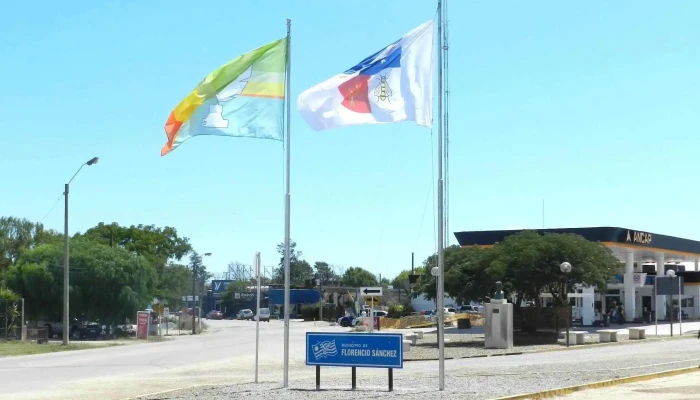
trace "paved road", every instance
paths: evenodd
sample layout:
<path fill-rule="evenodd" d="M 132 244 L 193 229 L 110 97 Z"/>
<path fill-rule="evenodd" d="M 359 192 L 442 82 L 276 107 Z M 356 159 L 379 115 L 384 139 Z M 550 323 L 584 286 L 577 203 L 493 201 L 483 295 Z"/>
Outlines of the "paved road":
<path fill-rule="evenodd" d="M 572 394 L 564 397 L 558 397 L 555 399 L 568 400 L 607 400 L 611 399 L 620 400 L 647 400 L 651 398 L 658 400 L 697 400 L 700 396 L 700 372 L 696 373 L 675 376 L 605 388 L 589 390 Z"/>
<path fill-rule="evenodd" d="M 129 396 L 186 386 L 191 383 L 250 382 L 254 376 L 255 321 L 206 321 L 210 326 L 210 332 L 192 337 L 183 337 L 163 342 L 8 358 L 0 358 L 0 398 L 4 400 L 16 399 L 79 399 L 97 395 L 101 399 L 119 399 Z M 269 379 L 281 379 L 281 372 L 274 367 L 281 361 L 283 352 L 283 322 L 271 321 L 267 323 L 261 322 L 261 345 L 260 356 L 261 374 Z M 312 323 L 291 322 L 290 327 L 290 342 L 292 361 L 298 365 L 303 364 L 305 330 L 340 329 L 314 327 Z"/>
<path fill-rule="evenodd" d="M 254 375 L 255 322 L 233 321 L 209 321 L 213 332 L 192 337 L 184 337 L 165 342 L 0 359 L 0 398 L 4 400 L 55 399 L 77 400 L 88 399 L 112 400 L 195 385 L 230 385 L 220 390 L 260 390 L 280 384 L 282 376 L 283 324 L 277 321 L 261 324 L 260 378 L 269 384 L 250 388 Z M 463 397 L 466 393 L 476 399 L 541 390 L 683 367 L 700 365 L 700 341 L 691 339 L 663 342 L 654 342 L 500 357 L 448 360 L 447 396 Z M 313 387 L 314 369 L 304 366 L 304 332 L 311 330 L 348 330 L 335 327 L 314 327 L 312 323 L 292 323 L 290 327 L 291 355 L 290 386 L 300 388 Z M 437 388 L 437 362 L 407 362 L 404 369 L 395 373 L 396 387 L 403 391 L 432 392 Z M 323 384 L 345 389 L 349 386 L 349 371 L 344 368 L 326 368 L 323 372 Z M 383 388 L 386 384 L 386 372 L 361 368 L 357 375 L 363 388 Z M 298 392 L 269 392 L 265 395 L 277 394 L 283 397 Z M 215 392 L 207 392 L 204 398 L 209 398 Z"/>

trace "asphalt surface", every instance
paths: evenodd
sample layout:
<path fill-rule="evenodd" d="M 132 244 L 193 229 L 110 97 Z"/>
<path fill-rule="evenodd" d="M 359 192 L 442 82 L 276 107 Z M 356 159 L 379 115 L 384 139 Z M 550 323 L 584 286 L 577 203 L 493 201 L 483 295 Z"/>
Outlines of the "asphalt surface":
<path fill-rule="evenodd" d="M 449 360 L 445 362 L 446 370 L 445 390 L 438 393 L 438 362 L 430 361 L 405 363 L 403 370 L 397 370 L 394 375 L 394 393 L 387 392 L 387 374 L 385 370 L 358 369 L 358 391 L 350 391 L 350 371 L 346 368 L 323 368 L 321 378 L 321 391 L 315 391 L 314 368 L 300 367 L 293 368 L 289 389 L 281 389 L 279 380 L 258 385 L 250 384 L 224 385 L 177 391 L 146 398 L 151 399 L 174 400 L 250 398 L 261 399 L 341 399 L 399 397 L 403 399 L 492 399 L 504 396 L 534 392 L 674 369 L 700 365 L 700 342 L 696 338 L 661 342 L 644 342 L 624 345 L 574 348 L 567 350 L 472 359 Z"/>
<path fill-rule="evenodd" d="M 209 332 L 195 336 L 182 336 L 169 341 L 18 357 L 0 358 L 0 399 L 67 399 L 98 398 L 102 400 L 117 399 L 197 384 L 217 384 L 221 382 L 252 382 L 254 378 L 255 332 L 255 321 L 225 321 L 205 321 L 210 327 Z M 268 379 L 281 379 L 281 369 L 276 365 L 281 364 L 283 350 L 283 323 L 279 321 L 260 322 L 260 374 Z M 314 327 L 313 323 L 290 322 L 290 359 L 296 365 L 304 365 L 305 331 L 310 330 L 317 331 L 337 328 Z"/>
<path fill-rule="evenodd" d="M 213 331 L 202 335 L 155 343 L 0 359 L 0 398 L 4 400 L 28 399 L 113 400 L 199 385 L 197 389 L 181 390 L 148 397 L 154 399 L 173 399 L 286 398 L 343 398 L 400 396 L 425 400 L 426 393 L 435 398 L 487 399 L 685 367 L 700 365 L 700 340 L 690 339 L 599 347 L 583 347 L 569 350 L 483 358 L 446 360 L 446 390 L 438 394 L 438 367 L 435 361 L 406 362 L 404 369 L 395 371 L 395 393 L 387 394 L 387 374 L 385 370 L 358 369 L 358 393 L 350 391 L 350 371 L 346 368 L 323 368 L 322 373 L 322 392 L 314 391 L 314 368 L 304 366 L 304 340 L 306 331 L 346 331 L 336 327 L 315 327 L 313 323 L 291 322 L 290 327 L 290 389 L 282 389 L 283 323 L 276 321 L 261 323 L 260 346 L 260 385 L 254 385 L 255 323 L 246 321 L 209 321 Z"/>
<path fill-rule="evenodd" d="M 534 392 L 680 368 L 700 365 L 700 342 L 696 339 L 684 339 L 675 341 L 646 343 L 600 347 L 582 347 L 570 350 L 470 359 L 448 360 L 446 364 L 445 390 L 438 393 L 438 371 L 437 362 L 431 361 L 405 363 L 404 369 L 395 372 L 395 392 L 387 392 L 387 373 L 383 370 L 358 369 L 358 391 L 350 391 L 350 371 L 346 368 L 322 368 L 321 391 L 315 391 L 314 369 L 303 367 L 294 370 L 289 389 L 281 389 L 279 383 L 225 385 L 178 391 L 145 398 L 164 400 L 190 400 L 204 398 L 214 400 L 237 398 L 276 399 L 342 399 L 399 397 L 403 399 L 423 400 L 427 397 L 437 399 L 492 399 L 504 396 Z"/>

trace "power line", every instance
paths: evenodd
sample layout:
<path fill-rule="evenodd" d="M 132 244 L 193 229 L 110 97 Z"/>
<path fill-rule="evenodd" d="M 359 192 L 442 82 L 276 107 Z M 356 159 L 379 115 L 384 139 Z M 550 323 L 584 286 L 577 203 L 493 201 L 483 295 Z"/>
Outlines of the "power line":
<path fill-rule="evenodd" d="M 42 223 L 54 210 L 58 204 L 60 200 L 64 197 L 64 194 L 61 194 L 61 196 L 59 196 L 49 211 L 44 216 L 39 222 Z"/>

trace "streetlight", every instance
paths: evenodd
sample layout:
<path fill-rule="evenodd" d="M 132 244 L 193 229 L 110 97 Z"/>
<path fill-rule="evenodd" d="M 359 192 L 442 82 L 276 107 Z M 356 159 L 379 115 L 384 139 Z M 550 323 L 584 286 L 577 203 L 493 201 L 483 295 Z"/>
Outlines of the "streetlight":
<path fill-rule="evenodd" d="M 567 312 L 566 337 L 566 346 L 569 347 L 569 330 L 571 319 L 571 313 L 569 304 L 568 299 L 568 290 L 567 286 L 568 280 L 568 274 L 570 274 L 572 270 L 572 266 L 569 262 L 564 262 L 560 264 L 560 269 L 564 276 L 564 291 L 565 301 Z"/>
<path fill-rule="evenodd" d="M 63 297 L 63 321 L 62 340 L 64 346 L 69 344 L 69 293 L 69 210 L 69 185 L 85 165 L 90 166 L 96 164 L 100 158 L 94 157 L 83 164 L 82 164 L 70 180 L 65 184 L 64 193 L 65 206 L 64 213 L 64 274 Z"/>
<path fill-rule="evenodd" d="M 671 310 L 671 314 L 669 318 L 670 324 L 670 333 L 673 338 L 673 320 L 675 316 L 675 310 L 673 306 L 673 296 L 671 293 L 671 304 L 670 308 Z M 672 282 L 674 277 L 676 277 L 676 271 L 669 269 L 666 273 L 666 275 Z M 678 302 L 679 310 L 682 310 L 681 305 L 681 300 L 680 293 L 681 295 L 680 282 L 679 278 L 679 288 L 678 292 L 679 292 Z M 680 333 L 682 337 L 682 311 L 680 311 L 681 314 L 679 319 L 680 327 Z"/>

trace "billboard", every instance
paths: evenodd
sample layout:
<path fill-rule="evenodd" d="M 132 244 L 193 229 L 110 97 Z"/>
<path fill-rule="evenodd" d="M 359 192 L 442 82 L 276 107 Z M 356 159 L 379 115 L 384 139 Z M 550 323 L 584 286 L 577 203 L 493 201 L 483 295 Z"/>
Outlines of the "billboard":
<path fill-rule="evenodd" d="M 137 314 L 137 339 L 148 339 L 149 326 L 150 320 L 150 311 L 138 311 Z"/>
<path fill-rule="evenodd" d="M 215 296 L 219 296 L 225 291 L 227 287 L 232 281 L 233 280 L 212 280 L 211 282 L 211 286 L 212 294 Z"/>

